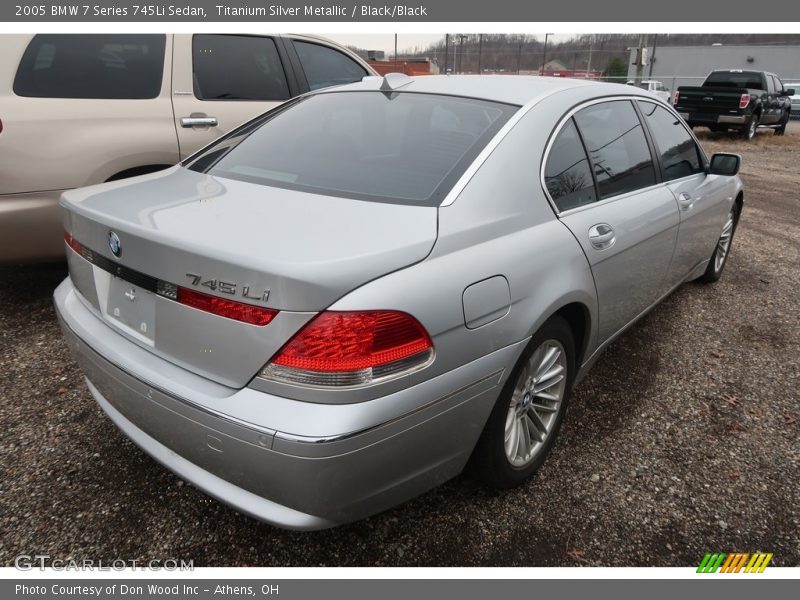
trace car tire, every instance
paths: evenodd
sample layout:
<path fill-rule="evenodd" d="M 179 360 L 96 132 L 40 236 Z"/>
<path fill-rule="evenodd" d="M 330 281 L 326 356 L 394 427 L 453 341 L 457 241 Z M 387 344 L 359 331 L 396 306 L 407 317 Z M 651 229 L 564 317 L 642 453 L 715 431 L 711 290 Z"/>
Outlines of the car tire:
<path fill-rule="evenodd" d="M 734 204 L 729 213 L 722 231 L 705 271 L 697 280 L 704 283 L 712 283 L 719 280 L 729 257 L 735 231 L 738 224 L 740 210 L 738 205 Z"/>
<path fill-rule="evenodd" d="M 485 484 L 496 489 L 506 489 L 519 485 L 531 477 L 543 463 L 552 448 L 566 410 L 575 375 L 575 344 L 571 328 L 565 319 L 557 315 L 552 317 L 535 333 L 509 377 L 491 413 L 472 455 L 471 465 L 477 478 Z"/>
<path fill-rule="evenodd" d="M 745 126 L 741 131 L 741 137 L 747 140 L 751 140 L 755 137 L 760 119 L 758 113 L 752 115 L 750 119 Z"/>
<path fill-rule="evenodd" d="M 785 135 L 786 128 L 790 119 L 790 111 L 787 110 L 779 123 L 779 126 L 774 129 L 775 135 Z"/>

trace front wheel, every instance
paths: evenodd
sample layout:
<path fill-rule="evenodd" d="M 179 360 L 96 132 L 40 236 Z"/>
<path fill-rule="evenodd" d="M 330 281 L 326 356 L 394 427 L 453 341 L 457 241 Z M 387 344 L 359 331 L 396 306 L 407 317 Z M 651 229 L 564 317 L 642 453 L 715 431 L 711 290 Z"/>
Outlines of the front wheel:
<path fill-rule="evenodd" d="M 736 204 L 731 209 L 727 217 L 721 234 L 716 245 L 706 270 L 703 275 L 699 278 L 699 281 L 709 283 L 719 280 L 721 276 L 728 258 L 739 215 Z"/>
<path fill-rule="evenodd" d="M 534 335 L 504 387 L 473 453 L 472 462 L 478 477 L 489 486 L 502 489 L 513 487 L 524 482 L 539 468 L 551 450 L 565 413 L 575 373 L 575 348 L 571 328 L 561 316 L 554 316 Z"/>

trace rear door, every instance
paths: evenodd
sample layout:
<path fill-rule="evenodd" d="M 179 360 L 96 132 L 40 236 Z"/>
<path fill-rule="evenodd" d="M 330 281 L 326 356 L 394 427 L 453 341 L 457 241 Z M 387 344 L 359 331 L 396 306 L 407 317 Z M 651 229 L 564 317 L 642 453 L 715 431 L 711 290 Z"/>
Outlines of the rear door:
<path fill-rule="evenodd" d="M 282 103 L 299 92 L 286 54 L 278 40 L 272 36 L 195 34 L 175 36 L 172 95 L 176 128 L 178 132 L 181 157 L 184 158 L 244 122 Z"/>
<path fill-rule="evenodd" d="M 681 119 L 667 108 L 648 101 L 637 101 L 653 140 L 656 151 L 659 155 L 664 180 L 674 195 L 679 209 L 680 225 L 675 253 L 670 270 L 669 280 L 674 282 L 683 281 L 699 263 L 710 258 L 731 204 L 736 185 L 731 179 L 706 174 L 706 157 Z"/>
<path fill-rule="evenodd" d="M 679 218 L 674 196 L 661 182 L 645 133 L 631 100 L 608 100 L 579 109 L 561 128 L 549 152 L 545 168 L 545 183 L 562 220 L 581 245 L 591 266 L 599 301 L 599 335 L 601 343 L 614 335 L 668 291 L 668 272 L 676 241 Z"/>

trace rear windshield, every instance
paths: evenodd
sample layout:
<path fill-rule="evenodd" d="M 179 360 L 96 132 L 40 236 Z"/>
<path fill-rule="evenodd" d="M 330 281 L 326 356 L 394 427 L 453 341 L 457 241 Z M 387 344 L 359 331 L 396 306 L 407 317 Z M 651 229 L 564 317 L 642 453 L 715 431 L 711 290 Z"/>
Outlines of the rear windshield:
<path fill-rule="evenodd" d="M 759 89 L 763 89 L 761 72 L 733 72 L 721 71 L 711 73 L 703 84 L 707 86 Z"/>
<path fill-rule="evenodd" d="M 188 168 L 217 176 L 270 186 L 364 200 L 437 206 L 469 165 L 518 107 L 504 104 L 451 96 L 409 93 L 355 92 L 335 92 L 309 96 L 285 110 L 278 110 L 258 127 L 248 125 L 186 162 Z"/>

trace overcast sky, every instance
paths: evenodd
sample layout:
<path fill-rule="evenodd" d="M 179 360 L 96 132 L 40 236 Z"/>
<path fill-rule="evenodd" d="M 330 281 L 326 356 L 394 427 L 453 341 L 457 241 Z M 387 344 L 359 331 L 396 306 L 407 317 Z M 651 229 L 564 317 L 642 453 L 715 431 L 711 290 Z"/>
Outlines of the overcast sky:
<path fill-rule="evenodd" d="M 332 39 L 343 45 L 352 45 L 369 50 L 382 50 L 391 54 L 394 50 L 394 34 L 351 34 L 327 33 L 324 36 Z M 398 53 L 400 54 L 413 49 L 417 46 L 423 48 L 443 38 L 445 34 L 417 34 L 403 33 L 398 35 Z M 569 34 L 559 34 L 550 37 L 551 40 L 561 41 L 573 37 Z M 543 39 L 545 35 L 538 36 Z"/>

